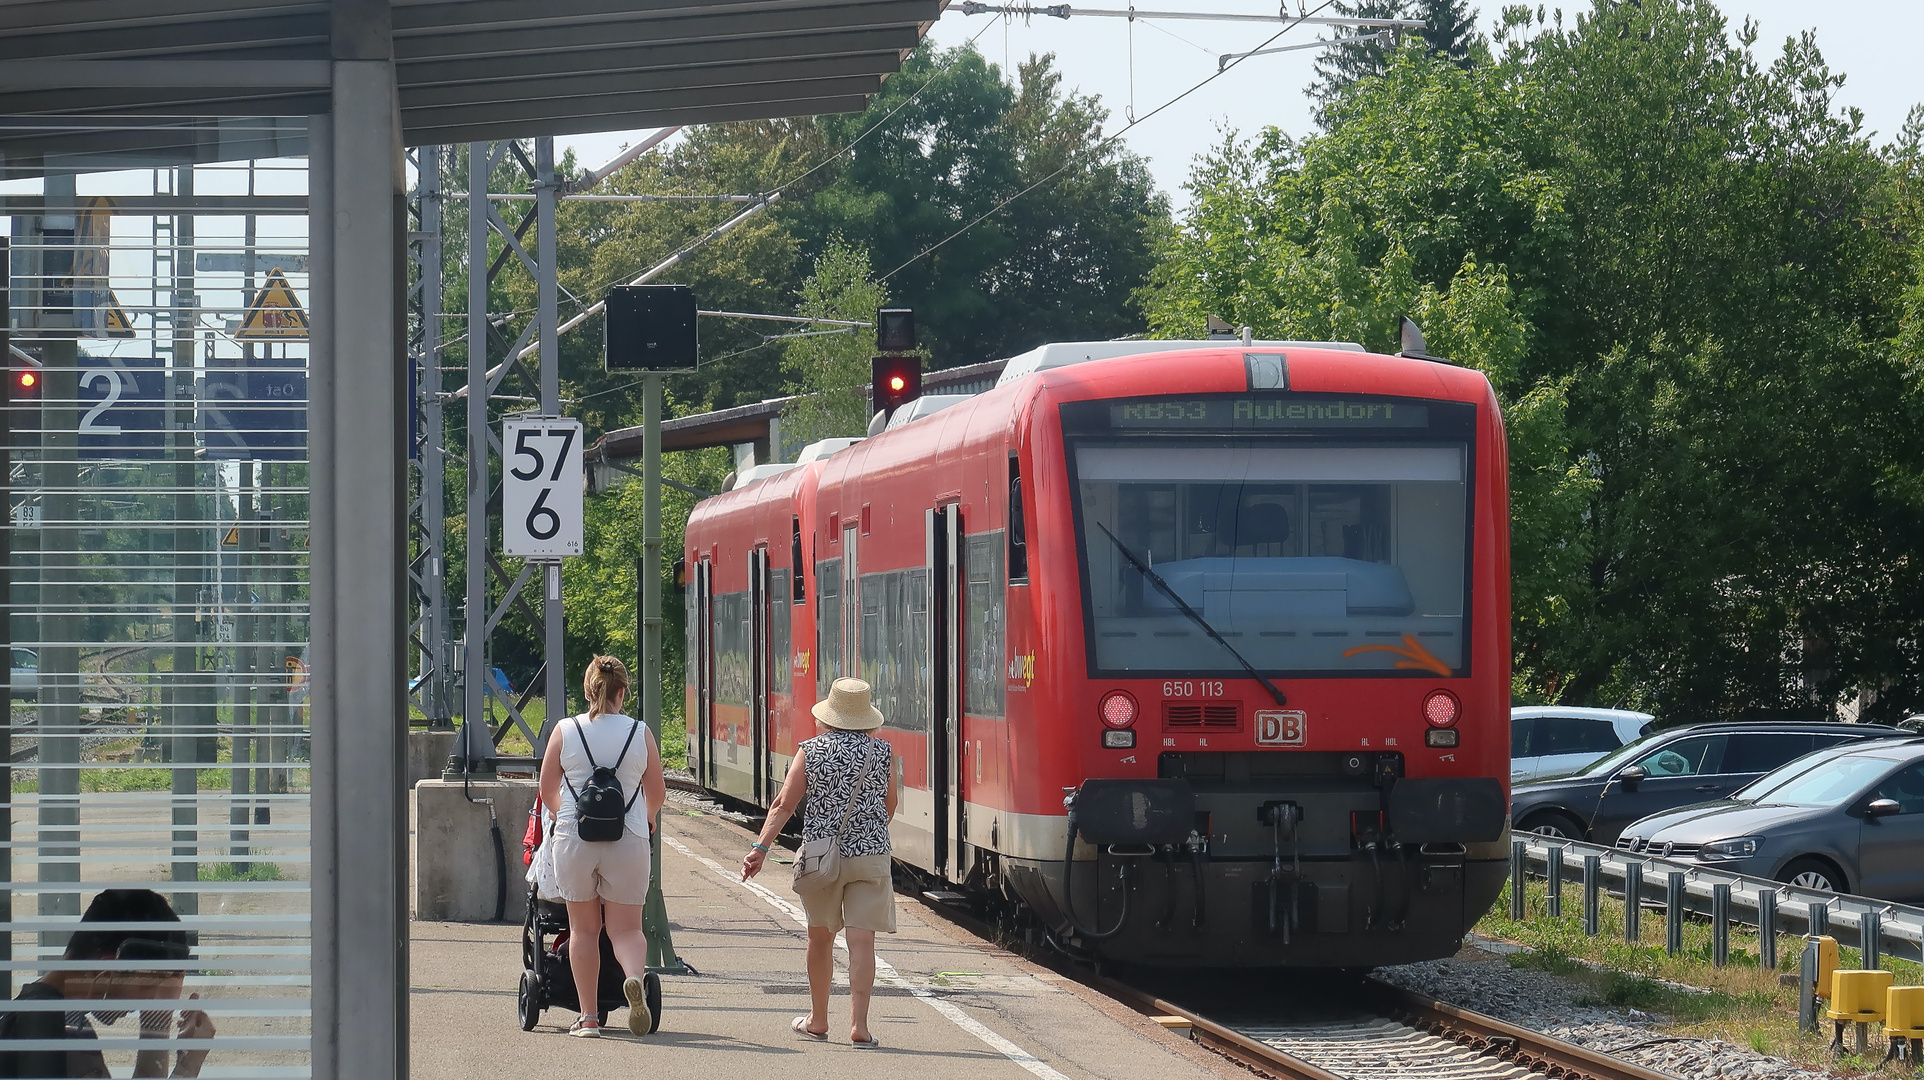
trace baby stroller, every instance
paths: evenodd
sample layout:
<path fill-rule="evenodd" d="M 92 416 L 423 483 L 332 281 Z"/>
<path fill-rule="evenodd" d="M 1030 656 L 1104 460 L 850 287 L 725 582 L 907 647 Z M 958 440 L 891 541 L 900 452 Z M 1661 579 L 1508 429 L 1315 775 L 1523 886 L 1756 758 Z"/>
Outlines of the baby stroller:
<path fill-rule="evenodd" d="M 538 885 L 530 881 L 522 939 L 524 968 L 519 981 L 517 1011 L 522 1031 L 533 1031 L 544 1009 L 556 1006 L 581 1012 L 568 954 L 572 946 L 565 903 L 540 898 Z M 628 1005 L 622 989 L 624 974 L 605 929 L 599 939 L 601 958 L 596 1017 L 605 1028 L 610 1011 Z M 659 1029 L 661 1021 L 661 986 L 659 976 L 651 971 L 643 977 L 646 1002 L 652 1016 L 650 1034 Z M 524 842 L 524 863 L 531 864 L 543 837 L 541 805 L 537 799 Z"/>

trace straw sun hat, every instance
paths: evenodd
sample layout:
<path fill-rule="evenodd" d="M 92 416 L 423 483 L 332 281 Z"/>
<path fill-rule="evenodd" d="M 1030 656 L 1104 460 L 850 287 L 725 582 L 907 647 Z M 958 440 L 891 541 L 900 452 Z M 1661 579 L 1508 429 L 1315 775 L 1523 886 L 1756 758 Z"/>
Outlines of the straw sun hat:
<path fill-rule="evenodd" d="M 870 699 L 871 687 L 866 681 L 850 678 L 840 678 L 833 682 L 829 696 L 812 707 L 813 714 L 822 724 L 842 730 L 867 731 L 880 727 L 884 722 L 884 715 L 872 706 Z"/>

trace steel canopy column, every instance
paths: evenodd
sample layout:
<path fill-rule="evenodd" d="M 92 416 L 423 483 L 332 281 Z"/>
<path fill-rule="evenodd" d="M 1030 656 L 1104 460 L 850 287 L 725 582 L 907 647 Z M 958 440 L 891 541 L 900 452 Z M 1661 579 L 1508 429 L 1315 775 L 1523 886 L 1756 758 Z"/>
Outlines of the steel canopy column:
<path fill-rule="evenodd" d="M 388 0 L 333 0 L 331 115 L 312 120 L 310 171 L 315 308 L 311 393 L 313 812 L 313 1076 L 380 1080 L 406 1076 L 408 1005 L 404 780 L 404 515 L 402 286 L 404 185 Z"/>
<path fill-rule="evenodd" d="M 538 305 L 541 413 L 544 417 L 560 418 L 558 339 L 558 276 L 556 220 L 559 183 L 555 170 L 553 137 L 541 137 L 535 143 L 537 229 Z M 546 676 L 544 720 L 540 738 L 532 749 L 537 757 L 545 752 L 545 738 L 554 723 L 567 714 L 566 674 L 561 563 L 558 559 L 545 568 L 546 586 L 543 602 Z"/>
<path fill-rule="evenodd" d="M 488 338 L 488 299 L 487 188 L 494 159 L 490 143 L 470 143 L 468 161 L 468 251 L 466 474 L 466 595 L 463 624 L 463 725 L 457 744 L 463 771 L 469 771 L 485 745 L 492 757 L 492 742 L 484 734 L 487 728 L 486 695 L 490 674 L 486 660 L 487 593 L 489 532 L 486 526 L 489 478 L 487 342 Z"/>
<path fill-rule="evenodd" d="M 429 653 L 423 659 L 423 671 L 429 673 L 423 700 L 431 730 L 452 726 L 450 624 L 446 591 L 445 512 L 445 456 L 441 364 L 443 335 L 441 319 L 443 305 L 442 172 L 447 155 L 439 146 L 420 149 L 421 222 L 421 287 L 422 335 L 417 407 L 421 410 L 423 432 L 420 452 L 423 543 L 428 549 L 425 568 L 427 621 L 424 627 Z"/>

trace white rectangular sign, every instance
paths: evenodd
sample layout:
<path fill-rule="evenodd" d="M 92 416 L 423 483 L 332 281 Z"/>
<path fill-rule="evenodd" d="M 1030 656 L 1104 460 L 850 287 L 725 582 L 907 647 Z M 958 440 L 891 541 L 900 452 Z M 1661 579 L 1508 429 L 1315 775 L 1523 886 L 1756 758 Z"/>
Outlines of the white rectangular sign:
<path fill-rule="evenodd" d="M 503 424 L 503 549 L 504 555 L 549 560 L 583 553 L 583 428 L 579 421 L 560 419 L 508 419 Z"/>

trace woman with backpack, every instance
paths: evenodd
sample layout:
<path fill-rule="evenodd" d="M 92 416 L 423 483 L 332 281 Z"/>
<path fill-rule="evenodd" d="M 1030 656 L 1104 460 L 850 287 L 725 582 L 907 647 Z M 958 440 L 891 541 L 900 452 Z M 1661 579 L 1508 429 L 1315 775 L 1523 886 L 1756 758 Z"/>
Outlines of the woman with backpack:
<path fill-rule="evenodd" d="M 824 732 L 799 744 L 776 801 L 769 811 L 762 832 L 742 861 L 744 882 L 762 869 L 770 848 L 798 806 L 805 806 L 802 846 L 796 856 L 794 887 L 807 913 L 807 966 L 812 1011 L 791 1021 L 791 1028 L 799 1038 L 826 1041 L 835 936 L 844 930 L 848 947 L 852 1046 L 873 1049 L 881 1045 L 869 1029 L 868 1016 L 876 970 L 875 933 L 896 933 L 889 824 L 896 811 L 899 796 L 890 743 L 871 734 L 884 723 L 884 715 L 871 704 L 871 685 L 856 678 L 835 679 L 828 697 L 811 710 Z"/>
<path fill-rule="evenodd" d="M 613 656 L 596 656 L 583 677 L 587 713 L 557 722 L 546 744 L 539 785 L 542 803 L 555 809 L 552 836 L 555 884 L 568 910 L 570 938 L 569 961 L 583 1011 L 567 1033 L 577 1037 L 599 1037 L 600 1027 L 596 1013 L 601 958 L 598 943 L 604 925 L 626 978 L 622 987 L 629 1005 L 629 1029 L 638 1036 L 649 1032 L 652 1018 L 646 1002 L 642 975 L 646 973 L 647 947 L 641 924 L 651 871 L 650 823 L 657 819 L 667 794 L 654 734 L 645 725 L 621 712 L 630 681 L 624 665 Z"/>

